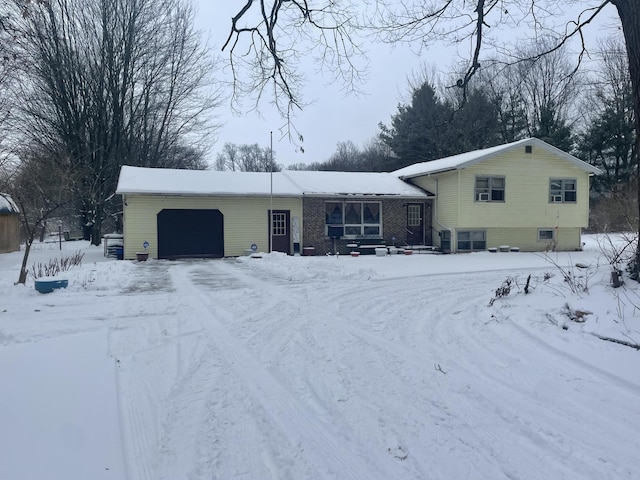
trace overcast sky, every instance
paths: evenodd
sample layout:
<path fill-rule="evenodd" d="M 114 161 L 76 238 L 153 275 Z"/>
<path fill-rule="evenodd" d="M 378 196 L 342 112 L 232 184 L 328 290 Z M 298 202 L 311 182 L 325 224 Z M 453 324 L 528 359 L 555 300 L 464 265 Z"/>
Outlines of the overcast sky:
<path fill-rule="evenodd" d="M 240 144 L 258 144 L 264 147 L 269 146 L 271 130 L 273 133 L 273 144 L 277 162 L 286 166 L 299 162 L 309 163 L 327 160 L 335 151 L 337 142 L 350 140 L 360 147 L 379 132 L 378 122 L 388 124 L 400 101 L 407 94 L 409 77 L 418 72 L 423 64 L 435 68 L 443 78 L 447 79 L 457 52 L 444 45 L 435 45 L 418 55 L 405 46 L 393 48 L 387 45 L 368 44 L 369 72 L 366 82 L 362 85 L 365 95 L 345 95 L 338 85 L 329 85 L 313 71 L 305 72 L 307 83 L 304 101 L 314 101 L 295 117 L 295 126 L 304 137 L 304 154 L 278 131 L 284 122 L 269 103 L 263 103 L 259 113 L 250 112 L 240 115 L 233 114 L 228 102 L 218 109 L 219 120 L 224 123 L 217 136 L 217 141 L 211 150 L 209 161 L 213 161 L 225 142 Z M 228 35 L 232 15 L 236 13 L 240 2 L 213 2 L 209 0 L 195 0 L 199 12 L 196 19 L 198 28 L 206 32 L 213 51 L 219 53 Z M 601 37 L 610 35 L 615 27 L 615 10 L 609 9 L 598 25 L 591 27 L 590 31 Z M 597 2 L 586 1 L 582 4 L 592 4 Z"/>

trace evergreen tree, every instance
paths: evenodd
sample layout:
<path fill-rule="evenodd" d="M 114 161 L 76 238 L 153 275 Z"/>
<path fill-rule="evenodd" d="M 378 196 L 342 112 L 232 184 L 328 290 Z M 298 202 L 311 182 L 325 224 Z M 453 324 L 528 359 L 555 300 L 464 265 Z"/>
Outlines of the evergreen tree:
<path fill-rule="evenodd" d="M 539 110 L 539 117 L 531 133 L 531 136 L 538 138 L 566 152 L 571 152 L 573 149 L 574 142 L 571 128 L 567 124 L 565 120 L 560 116 L 552 101 Z"/>
<path fill-rule="evenodd" d="M 410 105 L 398 105 L 398 111 L 392 118 L 390 127 L 380 124 L 380 138 L 388 145 L 398 158 L 397 168 L 414 163 L 436 159 L 445 156 L 443 149 L 445 142 L 445 125 L 452 119 L 453 113 L 452 109 L 447 105 L 442 104 L 437 97 L 435 90 L 430 84 L 426 82 L 413 91 Z"/>
<path fill-rule="evenodd" d="M 443 101 L 439 99 L 433 86 L 426 82 L 413 91 L 410 105 L 400 105 L 396 114 L 392 117 L 391 126 L 380 125 L 381 130 L 380 137 L 391 149 L 397 158 L 390 166 L 389 170 L 420 162 L 428 161 L 495 145 L 500 142 L 498 115 L 496 107 L 482 90 L 478 89 L 471 91 L 463 103 L 462 98 Z"/>
<path fill-rule="evenodd" d="M 601 169 L 603 174 L 593 178 L 593 187 L 600 192 L 611 192 L 626 191 L 627 186 L 637 172 L 636 153 L 636 139 L 634 105 L 632 84 L 628 72 L 628 62 L 624 48 L 618 41 L 610 40 L 603 43 L 600 50 L 601 63 L 596 82 L 592 85 L 587 110 L 591 114 L 585 131 L 579 136 L 578 147 L 578 154 L 584 160 Z"/>

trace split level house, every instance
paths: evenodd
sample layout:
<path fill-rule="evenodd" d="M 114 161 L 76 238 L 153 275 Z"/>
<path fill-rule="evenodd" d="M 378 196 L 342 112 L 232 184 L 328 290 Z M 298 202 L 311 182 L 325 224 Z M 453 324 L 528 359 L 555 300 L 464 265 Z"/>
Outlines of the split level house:
<path fill-rule="evenodd" d="M 391 173 L 292 171 L 266 173 L 174 170 L 122 166 L 117 191 L 123 198 L 124 258 L 131 259 L 144 249 L 154 258 L 207 257 L 239 256 L 251 251 L 278 251 L 288 253 L 347 253 L 352 249 L 383 244 L 389 246 L 431 246 L 445 253 L 478 251 L 494 247 L 512 246 L 524 251 L 581 249 L 581 230 L 588 226 L 590 176 L 600 173 L 598 169 L 538 139 L 531 138 L 512 143 L 409 166 Z"/>

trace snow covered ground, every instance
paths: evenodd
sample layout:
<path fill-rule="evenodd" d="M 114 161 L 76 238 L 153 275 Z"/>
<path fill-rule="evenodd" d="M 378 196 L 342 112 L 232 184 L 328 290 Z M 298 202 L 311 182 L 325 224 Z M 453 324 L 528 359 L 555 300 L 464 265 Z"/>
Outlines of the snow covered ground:
<path fill-rule="evenodd" d="M 588 237 L 585 251 L 568 254 L 492 253 L 366 257 L 288 257 L 278 254 L 222 260 L 128 262 L 103 258 L 102 249 L 79 242 L 62 243 L 65 256 L 82 249 L 85 261 L 68 272 L 69 288 L 44 295 L 35 291 L 32 278 L 26 286 L 15 286 L 22 254 L 0 254 L 0 478 L 4 480 L 183 479 L 448 479 L 636 479 L 640 470 L 640 351 L 599 339 L 592 333 L 640 344 L 640 290 L 631 280 L 621 289 L 610 288 L 610 271 L 594 237 Z M 60 255 L 56 244 L 42 244 L 33 252 L 29 265 Z M 589 290 L 573 293 L 558 266 Z M 510 294 L 489 303 L 506 278 L 512 279 Z M 587 311 L 584 324 L 573 322 L 566 312 Z M 531 293 L 524 294 L 525 280 L 531 274 Z"/>

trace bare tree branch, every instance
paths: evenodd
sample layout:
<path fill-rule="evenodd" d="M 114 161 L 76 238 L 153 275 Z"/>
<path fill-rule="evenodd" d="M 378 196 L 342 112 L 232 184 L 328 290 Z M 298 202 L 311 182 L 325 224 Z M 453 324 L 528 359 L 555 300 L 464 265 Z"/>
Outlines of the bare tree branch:
<path fill-rule="evenodd" d="M 364 58 L 363 51 L 353 36 L 358 30 L 356 19 L 357 11 L 356 4 L 348 0 L 325 0 L 311 5 L 305 0 L 247 0 L 232 19 L 230 31 L 222 50 L 228 52 L 228 59 L 233 77 L 233 93 L 232 104 L 236 110 L 242 110 L 240 105 L 245 98 L 252 98 L 251 110 L 258 110 L 261 102 L 269 102 L 275 105 L 285 123 L 284 128 L 290 139 L 298 135 L 291 122 L 296 113 L 306 105 L 302 93 L 305 77 L 301 72 L 306 69 L 302 65 L 314 68 L 330 76 L 328 82 L 339 82 L 347 92 L 358 92 L 367 67 L 359 65 L 358 60 Z"/>

